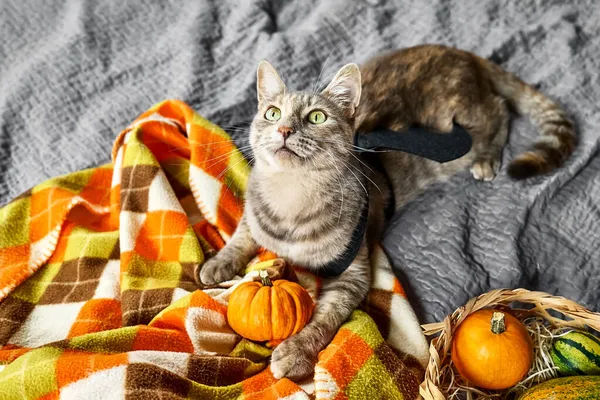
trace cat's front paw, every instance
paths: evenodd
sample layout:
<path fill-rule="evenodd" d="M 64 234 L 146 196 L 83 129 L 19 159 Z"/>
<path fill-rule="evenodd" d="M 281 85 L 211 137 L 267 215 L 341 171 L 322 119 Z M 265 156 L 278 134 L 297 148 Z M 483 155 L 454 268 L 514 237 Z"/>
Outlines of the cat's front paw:
<path fill-rule="evenodd" d="M 235 260 L 224 256 L 220 256 L 219 252 L 214 257 L 206 261 L 201 267 L 199 274 L 200 282 L 205 285 L 214 285 L 226 281 L 231 280 L 236 274 L 239 271 L 245 266 L 243 262 L 239 260 Z"/>
<path fill-rule="evenodd" d="M 313 374 L 315 365 L 317 361 L 319 350 L 310 346 L 315 342 L 308 340 L 300 333 L 285 340 L 275 348 L 272 354 L 270 368 L 272 373 L 276 379 L 280 379 L 284 377 L 297 381 Z"/>

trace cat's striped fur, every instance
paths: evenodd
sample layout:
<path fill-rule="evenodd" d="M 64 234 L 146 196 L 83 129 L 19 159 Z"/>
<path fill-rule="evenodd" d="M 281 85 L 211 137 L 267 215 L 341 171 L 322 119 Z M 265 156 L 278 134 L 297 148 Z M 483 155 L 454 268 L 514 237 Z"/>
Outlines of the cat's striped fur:
<path fill-rule="evenodd" d="M 432 182 L 444 179 L 470 166 L 475 179 L 492 180 L 500 165 L 500 156 L 508 134 L 508 102 L 519 112 L 529 115 L 540 128 L 542 135 L 532 150 L 516 158 L 507 169 L 511 175 L 520 178 L 547 172 L 563 163 L 574 148 L 575 140 L 573 125 L 557 105 L 537 91 L 497 66 L 470 53 L 437 45 L 426 45 L 395 52 L 370 61 L 360 70 L 354 63 L 343 67 L 323 93 L 289 93 L 273 68 L 264 61 L 258 68 L 258 112 L 252 124 L 250 139 L 256 161 L 248 187 L 244 216 L 237 231 L 225 248 L 202 266 L 199 279 L 207 285 L 232 278 L 261 245 L 297 264 L 317 270 L 344 252 L 360 217 L 363 204 L 369 200 L 368 229 L 360 250 L 351 266 L 338 277 L 326 280 L 322 288 L 323 292 L 311 321 L 304 329 L 278 346 L 272 356 L 271 370 L 276 377 L 300 378 L 312 373 L 318 352 L 326 346 L 342 323 L 365 297 L 370 285 L 369 240 L 379 239 L 384 223 L 384 205 L 393 198 L 398 209 Z M 421 124 L 442 131 L 450 131 L 453 119 L 467 128 L 473 137 L 473 150 L 459 160 L 441 164 L 399 152 L 381 153 L 380 159 L 390 182 L 356 153 L 352 141 L 356 128 L 365 131 L 381 126 L 399 130 L 414 124 Z M 313 124 L 306 119 L 312 110 L 320 110 L 328 117 L 322 124 Z M 278 121 L 267 120 L 266 113 L 274 105 L 282 112 Z"/>

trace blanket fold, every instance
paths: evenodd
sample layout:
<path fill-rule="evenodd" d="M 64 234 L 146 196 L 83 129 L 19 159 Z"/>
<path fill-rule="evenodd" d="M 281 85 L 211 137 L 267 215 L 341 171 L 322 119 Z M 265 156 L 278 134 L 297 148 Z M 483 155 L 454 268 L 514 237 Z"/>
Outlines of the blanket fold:
<path fill-rule="evenodd" d="M 55 178 L 38 185 L 0 209 L 0 399 L 139 398 L 266 399 L 337 399 L 416 398 L 427 355 L 427 345 L 415 316 L 382 248 L 376 247 L 371 257 L 374 284 L 361 310 L 356 310 L 319 357 L 314 378 L 298 384 L 287 379 L 275 380 L 268 367 L 270 348 L 241 338 L 226 324 L 227 297 L 240 282 L 253 278 L 259 265 L 280 262 L 276 255 L 262 250 L 251 263 L 246 274 L 216 288 L 198 288 L 194 272 L 209 255 L 222 248 L 231 236 L 241 216 L 249 166 L 224 130 L 201 117 L 183 102 L 170 99 L 147 110 L 116 138 L 111 164 Z M 296 277 L 318 303 L 319 277 L 296 267 Z"/>

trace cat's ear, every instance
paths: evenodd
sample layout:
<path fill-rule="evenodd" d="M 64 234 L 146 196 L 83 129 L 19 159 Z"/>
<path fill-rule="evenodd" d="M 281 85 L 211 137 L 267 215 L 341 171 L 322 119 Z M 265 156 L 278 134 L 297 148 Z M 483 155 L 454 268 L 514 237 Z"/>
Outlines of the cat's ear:
<path fill-rule="evenodd" d="M 324 89 L 322 93 L 330 98 L 343 108 L 347 110 L 350 116 L 354 115 L 355 111 L 359 104 L 361 95 L 361 76 L 359 68 L 357 64 L 351 63 L 353 64 L 348 64 L 341 68 L 328 86 Z"/>
<path fill-rule="evenodd" d="M 271 99 L 280 94 L 286 93 L 285 92 L 286 87 L 273 66 L 264 60 L 259 63 L 257 74 L 257 95 L 259 103 Z"/>

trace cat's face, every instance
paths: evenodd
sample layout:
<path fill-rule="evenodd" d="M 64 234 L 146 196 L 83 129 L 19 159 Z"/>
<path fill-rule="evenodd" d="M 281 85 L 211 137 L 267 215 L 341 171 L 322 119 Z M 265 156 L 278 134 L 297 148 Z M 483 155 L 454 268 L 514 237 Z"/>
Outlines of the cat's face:
<path fill-rule="evenodd" d="M 274 170 L 340 168 L 336 160 L 347 158 L 354 136 L 354 114 L 359 102 L 361 89 L 359 68 L 353 63 L 342 68 L 327 88 L 320 93 L 288 92 L 281 79 L 271 65 L 264 61 L 259 66 L 257 76 L 258 110 L 251 127 L 250 141 L 257 163 L 263 163 Z"/>

